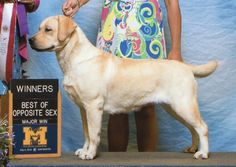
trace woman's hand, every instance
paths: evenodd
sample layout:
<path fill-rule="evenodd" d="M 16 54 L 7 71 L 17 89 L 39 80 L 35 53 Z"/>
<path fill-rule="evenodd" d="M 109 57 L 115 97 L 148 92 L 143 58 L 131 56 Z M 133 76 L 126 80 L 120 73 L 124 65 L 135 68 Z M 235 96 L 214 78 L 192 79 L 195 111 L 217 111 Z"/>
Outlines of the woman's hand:
<path fill-rule="evenodd" d="M 181 51 L 177 51 L 171 50 L 168 55 L 168 59 L 171 60 L 177 60 L 183 62 L 182 56 L 181 55 Z"/>
<path fill-rule="evenodd" d="M 34 0 L 18 0 L 18 2 L 25 4 L 29 4 L 33 5 L 34 4 Z"/>
<path fill-rule="evenodd" d="M 18 0 L 18 2 L 24 4 L 26 8 L 27 12 L 32 12 L 38 8 L 35 6 L 35 0 Z"/>
<path fill-rule="evenodd" d="M 66 0 L 62 7 L 63 14 L 66 16 L 73 17 L 79 9 L 81 4 L 80 5 L 80 1 L 78 0 Z"/>

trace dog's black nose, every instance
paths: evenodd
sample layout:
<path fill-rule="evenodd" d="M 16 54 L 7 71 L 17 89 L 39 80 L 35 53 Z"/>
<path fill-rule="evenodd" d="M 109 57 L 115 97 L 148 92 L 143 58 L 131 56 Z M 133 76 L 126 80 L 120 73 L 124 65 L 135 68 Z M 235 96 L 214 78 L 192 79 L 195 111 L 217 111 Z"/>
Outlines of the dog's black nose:
<path fill-rule="evenodd" d="M 34 41 L 34 38 L 33 37 L 28 39 L 30 45 L 33 45 Z"/>

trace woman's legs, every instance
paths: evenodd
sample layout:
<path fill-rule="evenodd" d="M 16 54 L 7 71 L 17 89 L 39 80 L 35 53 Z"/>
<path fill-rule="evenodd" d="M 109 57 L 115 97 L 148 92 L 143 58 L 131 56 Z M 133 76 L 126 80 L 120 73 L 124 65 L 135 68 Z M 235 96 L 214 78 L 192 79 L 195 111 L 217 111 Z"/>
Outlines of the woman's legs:
<path fill-rule="evenodd" d="M 114 114 L 116 115 L 111 115 L 109 116 L 108 129 L 108 150 L 111 152 L 123 152 L 127 151 L 128 142 L 129 134 L 129 127 L 128 114 Z"/>
<path fill-rule="evenodd" d="M 137 130 L 137 139 L 138 151 L 143 152 L 151 152 L 156 151 L 157 132 L 157 126 L 155 109 L 155 105 L 154 104 L 150 104 L 145 106 L 140 110 L 141 111 L 135 112 L 135 118 Z"/>
<path fill-rule="evenodd" d="M 157 126 L 155 109 L 155 105 L 154 104 L 150 104 L 148 105 L 143 107 L 140 111 L 136 112 L 135 113 L 135 119 L 137 131 L 137 139 L 138 151 L 143 152 L 149 152 L 156 151 L 157 131 Z M 127 149 L 129 134 L 129 127 L 128 114 L 118 114 L 114 115 L 110 115 L 108 125 L 108 150 L 112 152 L 126 151 Z"/>

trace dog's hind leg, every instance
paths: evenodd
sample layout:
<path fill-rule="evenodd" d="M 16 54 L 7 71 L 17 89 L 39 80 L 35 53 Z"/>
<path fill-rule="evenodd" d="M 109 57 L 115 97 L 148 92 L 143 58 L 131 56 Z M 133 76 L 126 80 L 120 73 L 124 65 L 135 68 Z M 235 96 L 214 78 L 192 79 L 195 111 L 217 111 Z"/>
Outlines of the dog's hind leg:
<path fill-rule="evenodd" d="M 83 148 L 82 148 L 76 150 L 75 155 L 79 156 L 81 153 L 82 155 L 82 153 L 87 151 L 89 147 L 89 140 L 90 142 L 89 138 L 88 127 L 87 121 L 87 117 L 85 109 L 81 106 L 80 107 L 80 111 L 82 120 L 83 128 L 84 138 L 85 142 L 84 143 Z"/>
<path fill-rule="evenodd" d="M 84 159 L 89 160 L 94 159 L 95 155 L 96 157 L 97 148 L 100 142 L 100 135 L 102 120 L 103 110 L 102 110 L 97 107 L 90 107 L 92 106 L 88 107 L 86 111 L 87 117 L 88 128 L 89 140 L 89 146 L 88 150 L 85 151 L 78 156 L 82 159 Z"/>
<path fill-rule="evenodd" d="M 197 133 L 199 137 L 200 146 L 199 147 L 198 151 L 194 154 L 194 158 L 198 159 L 200 158 L 204 159 L 208 158 L 209 149 L 208 140 L 208 128 L 204 121 L 202 119 L 199 111 L 198 108 L 197 98 L 194 96 L 193 98 L 189 99 L 184 98 L 176 100 L 175 104 L 172 106 L 177 115 L 179 116 L 190 125 L 192 126 Z"/>
<path fill-rule="evenodd" d="M 208 134 L 208 128 L 206 124 L 203 120 L 200 120 L 198 124 L 194 127 L 197 132 L 199 135 L 200 143 L 200 147 L 198 151 L 194 154 L 194 158 L 199 159 L 207 159 L 208 157 L 209 151 Z"/>
<path fill-rule="evenodd" d="M 189 124 L 185 122 L 183 124 L 190 130 L 192 137 L 192 145 L 183 150 L 185 153 L 194 153 L 198 150 L 199 142 L 199 138 L 198 134 L 193 127 Z"/>
<path fill-rule="evenodd" d="M 195 153 L 197 151 L 199 144 L 199 137 L 197 133 L 194 128 L 178 115 L 176 113 L 170 106 L 171 105 L 165 104 L 160 105 L 163 107 L 165 111 L 169 113 L 169 114 L 175 118 L 181 123 L 188 128 L 191 133 L 192 139 L 192 144 L 191 146 L 186 148 L 185 150 L 184 148 L 184 152 L 189 153 Z"/>

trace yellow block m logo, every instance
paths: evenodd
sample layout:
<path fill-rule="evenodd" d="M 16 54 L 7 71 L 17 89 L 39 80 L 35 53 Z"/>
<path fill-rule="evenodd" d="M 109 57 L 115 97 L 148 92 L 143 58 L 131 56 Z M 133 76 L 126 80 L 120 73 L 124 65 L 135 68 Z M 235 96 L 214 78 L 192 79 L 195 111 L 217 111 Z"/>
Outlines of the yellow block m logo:
<path fill-rule="evenodd" d="M 23 141 L 23 145 L 26 146 L 44 145 L 48 144 L 47 143 L 47 141 L 46 137 L 47 127 L 41 127 L 34 129 L 33 129 L 30 127 L 25 127 L 24 126 L 23 131 L 25 135 L 25 139 Z"/>

